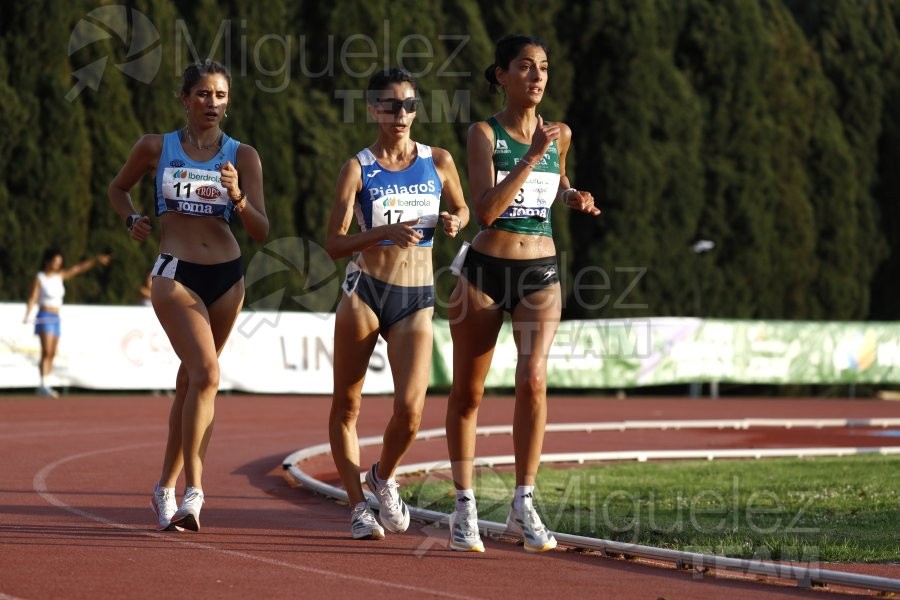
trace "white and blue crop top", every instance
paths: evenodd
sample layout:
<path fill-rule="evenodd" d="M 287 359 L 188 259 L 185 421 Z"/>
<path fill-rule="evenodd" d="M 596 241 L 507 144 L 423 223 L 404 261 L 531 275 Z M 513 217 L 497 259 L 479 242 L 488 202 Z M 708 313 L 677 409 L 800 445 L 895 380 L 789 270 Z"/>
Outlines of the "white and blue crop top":
<path fill-rule="evenodd" d="M 162 151 L 156 173 L 156 217 L 166 212 L 175 212 L 188 215 L 222 217 L 226 222 L 230 222 L 234 209 L 234 205 L 220 180 L 220 168 L 227 160 L 236 165 L 236 154 L 240 143 L 223 133 L 220 149 L 211 160 L 197 163 L 186 155 L 182 147 L 179 132 L 175 131 L 164 134 Z"/>
<path fill-rule="evenodd" d="M 39 285 L 39 295 L 38 304 L 40 307 L 61 308 L 65 293 L 65 289 L 63 277 L 61 273 L 55 273 L 49 274 L 42 271 L 37 274 Z"/>
<path fill-rule="evenodd" d="M 442 187 L 439 175 L 434 164 L 431 147 L 416 142 L 417 156 L 410 166 L 400 171 L 389 171 L 382 167 L 368 148 L 361 150 L 356 156 L 362 168 L 362 190 L 357 194 L 354 210 L 361 231 L 367 231 L 376 227 L 419 218 L 418 224 L 411 226 L 423 234 L 418 246 L 432 246 L 434 233 L 438 220 Z M 392 245 L 390 241 L 384 240 L 377 245 Z"/>

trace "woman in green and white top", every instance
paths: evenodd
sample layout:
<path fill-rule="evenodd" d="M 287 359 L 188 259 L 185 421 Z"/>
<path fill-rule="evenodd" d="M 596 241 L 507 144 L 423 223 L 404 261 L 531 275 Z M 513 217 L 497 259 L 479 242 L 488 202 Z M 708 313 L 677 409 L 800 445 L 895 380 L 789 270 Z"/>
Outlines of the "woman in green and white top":
<path fill-rule="evenodd" d="M 525 551 L 538 552 L 554 549 L 556 541 L 543 525 L 533 505 L 534 482 L 539 465 L 546 420 L 546 375 L 548 354 L 560 320 L 561 294 L 550 218 L 552 203 L 558 199 L 571 208 L 594 216 L 600 213 L 590 193 L 573 189 L 565 172 L 566 157 L 571 141 L 571 130 L 563 123 L 545 121 L 536 113 L 548 80 L 548 48 L 537 38 L 518 35 L 505 37 L 496 44 L 495 61 L 484 73 L 493 88 L 502 88 L 507 102 L 502 110 L 489 119 L 470 126 L 467 143 L 469 184 L 473 208 L 483 229 L 469 246 L 464 246 L 453 265 L 460 276 L 450 300 L 450 322 L 453 341 L 453 383 L 449 399 L 446 423 L 448 447 L 456 491 L 456 509 L 451 518 L 451 549 L 484 552 L 478 529 L 472 482 L 477 414 L 504 311 L 510 312 L 517 351 L 516 394 L 513 441 L 516 460 L 516 492 L 507 522 L 511 531 L 524 537 Z"/>

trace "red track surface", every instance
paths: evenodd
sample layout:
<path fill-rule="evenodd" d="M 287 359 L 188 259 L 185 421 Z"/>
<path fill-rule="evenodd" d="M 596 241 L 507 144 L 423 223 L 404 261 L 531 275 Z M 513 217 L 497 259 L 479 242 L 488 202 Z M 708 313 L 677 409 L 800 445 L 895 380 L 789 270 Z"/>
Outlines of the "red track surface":
<path fill-rule="evenodd" d="M 327 441 L 328 398 L 314 397 L 221 396 L 217 402 L 217 422 L 203 479 L 207 497 L 200 533 L 156 533 L 148 506 L 149 493 L 159 474 L 169 399 L 153 397 L 74 396 L 58 399 L 0 396 L 0 451 L 4 474 L 0 492 L 0 599 L 190 597 L 203 598 L 396 597 L 498 597 L 721 598 L 826 598 L 836 595 L 828 590 L 797 590 L 791 583 L 720 574 L 715 578 L 659 566 L 560 551 L 531 556 L 510 543 L 488 541 L 485 555 L 453 553 L 415 522 L 407 533 L 378 542 L 350 540 L 347 508 L 289 484 L 281 468 L 281 460 L 296 449 Z M 709 400 L 665 399 L 601 399 L 553 397 L 550 404 L 551 422 L 768 417 L 825 418 L 900 417 L 900 404 L 872 401 L 733 399 Z M 663 448 L 900 445 L 900 438 L 867 435 L 865 430 L 751 429 L 678 432 L 642 431 L 547 435 L 545 452 Z M 379 435 L 390 411 L 389 398 L 366 398 L 359 427 L 361 436 Z M 481 408 L 480 425 L 509 424 L 513 412 L 510 398 L 489 398 Z M 406 462 L 446 459 L 444 440 L 417 442 Z M 820 565 L 825 568 L 900 578 L 899 565 Z M 479 455 L 512 453 L 509 435 L 479 439 Z M 423 428 L 442 427 L 445 399 L 437 396 L 428 400 Z M 334 468 L 326 459 L 311 469 L 327 479 Z M 364 465 L 378 452 L 375 448 L 363 451 Z"/>

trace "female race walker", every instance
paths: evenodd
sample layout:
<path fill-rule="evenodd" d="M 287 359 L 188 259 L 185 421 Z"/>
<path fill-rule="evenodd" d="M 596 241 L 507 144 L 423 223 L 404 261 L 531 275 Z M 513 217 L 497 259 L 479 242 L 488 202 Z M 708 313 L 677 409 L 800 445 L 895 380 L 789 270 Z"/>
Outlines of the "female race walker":
<path fill-rule="evenodd" d="M 329 424 L 329 435 L 335 463 L 351 502 L 351 536 L 356 539 L 383 539 L 385 528 L 395 533 L 407 530 L 410 515 L 392 475 L 418 432 L 429 377 L 432 349 L 432 318 L 434 302 L 432 251 L 433 236 L 439 222 L 446 236 L 455 237 L 469 219 L 454 161 L 448 151 L 412 141 L 409 133 L 417 111 L 416 83 L 412 76 L 397 68 L 373 75 L 367 88 L 367 108 L 378 129 L 377 140 L 345 163 L 339 175 L 335 199 L 328 227 L 326 249 L 333 258 L 357 255 L 349 264 L 342 288 L 345 293 L 337 309 L 334 340 L 334 392 Z M 366 473 L 366 482 L 379 501 L 380 526 L 366 502 L 360 482 L 359 446 L 356 428 L 365 376 L 379 333 L 385 340 L 395 388 L 393 415 L 386 427 L 380 459 Z M 354 216 L 361 232 L 348 234 Z M 442 197 L 449 211 L 439 213 Z"/>
<path fill-rule="evenodd" d="M 533 506 L 533 491 L 541 453 L 546 417 L 546 360 L 561 316 L 561 296 L 551 224 L 551 204 L 557 199 L 574 209 L 593 215 L 599 214 L 591 194 L 572 188 L 566 175 L 565 163 L 572 132 L 564 123 L 544 121 L 536 112 L 548 80 L 548 49 L 541 40 L 519 35 L 502 38 L 496 45 L 495 62 L 484 73 L 493 88 L 502 87 L 506 100 L 504 108 L 489 119 L 470 126 L 467 143 L 470 192 L 474 211 L 483 229 L 453 262 L 461 268 L 459 280 L 451 296 L 449 313 L 453 347 L 453 380 L 446 421 L 448 448 L 456 490 L 456 509 L 451 517 L 451 549 L 484 552 L 477 526 L 477 513 L 472 483 L 477 415 L 504 311 L 510 312 L 517 353 L 513 430 L 516 488 L 507 524 L 510 531 L 524 538 L 525 551 L 538 552 L 554 548 L 557 542 L 547 531 Z"/>
<path fill-rule="evenodd" d="M 151 303 L 181 363 L 176 378 L 175 397 L 169 417 L 169 429 L 161 476 L 152 494 L 151 507 L 157 515 L 159 530 L 183 528 L 199 531 L 199 513 L 204 500 L 202 481 L 203 464 L 213 427 L 215 399 L 219 382 L 218 357 L 232 329 L 243 303 L 244 289 L 240 248 L 228 225 L 236 214 L 254 241 L 265 240 L 269 227 L 264 205 L 262 167 L 256 150 L 227 136 L 219 127 L 230 99 L 231 76 L 223 66 L 210 60 L 190 65 L 183 74 L 180 96 L 188 123 L 183 128 L 169 133 L 144 135 L 133 148 L 124 166 L 109 185 L 108 196 L 117 213 L 124 219 L 133 239 L 144 242 L 151 232 L 150 217 L 142 216 L 133 206 L 129 192 L 147 172 L 155 172 L 155 210 L 160 222 L 160 254 L 152 270 Z M 176 504 L 174 489 L 183 467 L 186 487 L 181 507 Z"/>
<path fill-rule="evenodd" d="M 64 281 L 91 269 L 95 264 L 108 265 L 111 259 L 110 254 L 102 254 L 83 261 L 70 268 L 64 269 L 64 257 L 61 249 L 49 248 L 44 252 L 41 269 L 36 276 L 32 287 L 32 291 L 27 302 L 23 324 L 27 322 L 34 306 L 38 304 L 38 311 L 35 320 L 35 334 L 39 336 L 41 347 L 41 356 L 39 364 L 40 383 L 36 395 L 58 397 L 58 393 L 46 382 L 51 373 L 61 332 L 60 311 L 65 293 Z"/>

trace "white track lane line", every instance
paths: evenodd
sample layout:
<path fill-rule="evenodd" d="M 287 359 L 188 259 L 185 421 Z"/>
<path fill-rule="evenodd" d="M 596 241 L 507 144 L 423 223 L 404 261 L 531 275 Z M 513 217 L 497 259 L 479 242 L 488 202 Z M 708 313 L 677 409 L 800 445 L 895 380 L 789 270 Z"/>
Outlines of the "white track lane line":
<path fill-rule="evenodd" d="M 74 454 L 60 459 L 46 465 L 37 472 L 33 479 L 33 489 L 48 503 L 73 514 L 111 527 L 137 533 L 146 537 L 170 542 L 197 549 L 206 550 L 216 554 L 235 557 L 312 574 L 353 581 L 370 586 L 380 586 L 420 594 L 451 598 L 468 598 L 473 597 L 468 595 L 457 595 L 433 589 L 385 581 L 291 563 L 245 552 L 225 549 L 210 545 L 190 541 L 168 534 L 149 531 L 130 525 L 120 523 L 67 504 L 48 490 L 47 480 L 54 470 L 65 464 L 101 454 L 131 451 L 160 445 L 158 442 L 124 446 Z M 234 438 L 218 438 L 219 441 L 232 441 Z M 1 595 L 0 600 L 5 600 Z"/>

